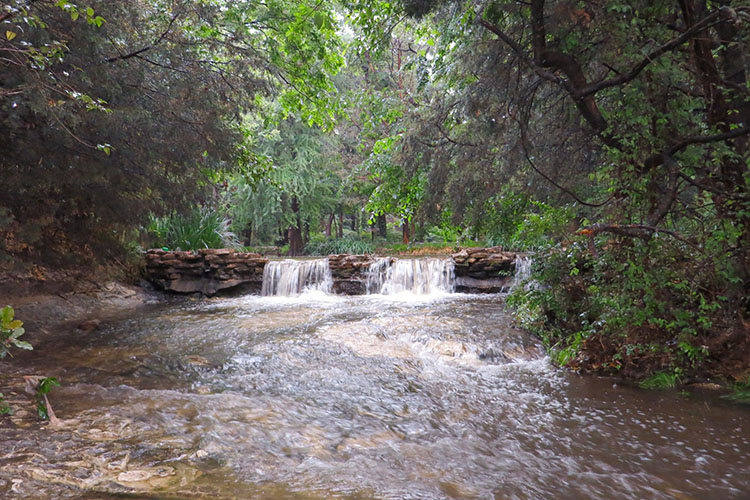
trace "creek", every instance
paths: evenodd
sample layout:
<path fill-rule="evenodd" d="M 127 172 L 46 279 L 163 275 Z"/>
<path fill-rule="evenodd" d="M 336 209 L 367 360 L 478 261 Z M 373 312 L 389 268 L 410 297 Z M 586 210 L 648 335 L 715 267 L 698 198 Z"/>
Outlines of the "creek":
<path fill-rule="evenodd" d="M 393 265 L 373 264 L 372 295 L 347 297 L 327 294 L 325 274 L 317 261 L 297 266 L 295 279 L 270 266 L 277 282 L 263 284 L 268 295 L 179 300 L 148 306 L 85 335 L 71 330 L 37 346 L 33 354 L 11 368 L 19 374 L 55 374 L 63 384 L 49 395 L 51 403 L 62 424 L 57 430 L 38 425 L 0 428 L 0 495 L 4 498 L 150 498 L 351 499 L 744 498 L 750 488 L 750 411 L 701 393 L 643 391 L 609 379 L 578 376 L 552 367 L 535 339 L 513 327 L 500 295 L 451 294 L 450 272 L 436 260 Z"/>

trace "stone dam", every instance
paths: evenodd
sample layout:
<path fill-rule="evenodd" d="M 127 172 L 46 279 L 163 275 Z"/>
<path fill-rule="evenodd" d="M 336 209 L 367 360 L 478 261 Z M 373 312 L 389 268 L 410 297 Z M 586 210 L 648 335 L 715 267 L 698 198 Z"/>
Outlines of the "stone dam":
<path fill-rule="evenodd" d="M 528 257 L 522 254 L 504 251 L 500 247 L 463 249 L 448 256 L 434 257 L 382 257 L 366 254 L 361 255 L 341 254 L 320 258 L 284 259 L 271 259 L 256 253 L 246 253 L 228 249 L 207 249 L 195 251 L 169 251 L 154 249 L 146 252 L 145 278 L 159 288 L 174 293 L 198 293 L 213 295 L 223 290 L 236 289 L 248 293 L 260 293 L 264 295 L 293 295 L 312 287 L 328 293 L 351 295 L 378 293 L 390 294 L 405 291 L 423 294 L 437 291 L 467 293 L 499 293 L 508 290 L 517 279 L 518 272 L 527 267 Z"/>

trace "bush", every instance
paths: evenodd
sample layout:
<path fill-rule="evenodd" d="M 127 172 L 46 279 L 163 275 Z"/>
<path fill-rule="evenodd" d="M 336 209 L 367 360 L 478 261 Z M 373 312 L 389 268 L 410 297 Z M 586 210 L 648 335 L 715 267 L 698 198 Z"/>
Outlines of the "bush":
<path fill-rule="evenodd" d="M 0 310 L 0 359 L 5 358 L 9 353 L 11 347 L 28 350 L 33 350 L 32 346 L 27 342 L 19 340 L 19 337 L 26 332 L 22 326 L 24 324 L 19 320 L 14 320 L 14 310 L 11 306 L 7 306 Z"/>
<path fill-rule="evenodd" d="M 537 334 L 543 341 L 558 364 L 585 371 L 616 374 L 643 380 L 645 388 L 667 386 L 667 382 L 728 375 L 719 360 L 734 350 L 734 355 L 741 356 L 746 344 L 733 326 L 719 274 L 714 265 L 722 265 L 720 260 L 699 262 L 691 258 L 693 249 L 673 239 L 655 237 L 648 241 L 586 236 L 537 254 L 534 278 L 544 286 L 527 289 L 518 287 L 509 298 L 521 325 Z"/>
<path fill-rule="evenodd" d="M 196 250 L 206 248 L 239 248 L 240 244 L 235 234 L 229 230 L 230 221 L 215 211 L 205 208 L 198 208 L 186 215 L 182 215 L 174 213 L 168 216 L 160 218 L 152 218 L 148 231 L 155 239 L 155 246 L 184 250 Z"/>
<path fill-rule="evenodd" d="M 359 239 L 351 238 L 337 238 L 335 239 L 328 239 L 320 241 L 311 241 L 306 245 L 304 253 L 307 255 L 317 255 L 350 254 L 369 254 L 374 253 L 374 248 L 371 243 Z"/>
<path fill-rule="evenodd" d="M 487 228 L 488 235 L 488 246 L 500 246 L 518 251 L 532 251 L 548 247 L 555 242 L 555 236 L 561 234 L 573 218 L 573 212 L 570 206 L 553 207 L 544 203 L 526 198 L 519 199 L 515 197 L 502 197 L 498 199 L 492 198 L 488 204 L 488 222 L 484 224 L 492 227 Z"/>

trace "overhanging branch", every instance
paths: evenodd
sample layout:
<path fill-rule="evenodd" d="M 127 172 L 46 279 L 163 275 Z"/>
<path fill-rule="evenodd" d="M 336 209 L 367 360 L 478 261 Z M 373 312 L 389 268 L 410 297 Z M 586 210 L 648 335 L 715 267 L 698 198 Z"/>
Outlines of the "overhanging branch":
<path fill-rule="evenodd" d="M 580 97 L 592 95 L 604 89 L 625 84 L 633 80 L 650 64 L 663 55 L 669 52 L 690 40 L 696 35 L 706 30 L 718 23 L 725 22 L 735 17 L 731 8 L 725 6 L 713 12 L 694 25 L 679 36 L 654 50 L 645 56 L 639 63 L 632 67 L 630 71 L 621 74 L 615 77 L 592 84 L 576 90 Z"/>

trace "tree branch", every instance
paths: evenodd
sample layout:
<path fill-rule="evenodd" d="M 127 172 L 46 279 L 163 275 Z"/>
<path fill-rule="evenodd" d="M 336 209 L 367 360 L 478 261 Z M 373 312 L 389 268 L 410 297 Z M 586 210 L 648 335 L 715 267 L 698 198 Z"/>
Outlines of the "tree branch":
<path fill-rule="evenodd" d="M 165 31 L 150 45 L 142 48 L 133 52 L 127 54 L 123 54 L 113 57 L 106 59 L 105 62 L 110 63 L 115 62 L 119 60 L 125 60 L 131 58 L 136 57 L 154 48 L 158 45 L 164 40 L 171 30 L 173 25 L 180 15 L 179 11 L 173 15 Z"/>
<path fill-rule="evenodd" d="M 739 128 L 722 133 L 708 136 L 697 135 L 686 138 L 671 147 L 665 152 L 655 154 L 646 159 L 644 163 L 644 170 L 648 171 L 663 164 L 665 157 L 670 157 L 691 145 L 698 144 L 705 144 L 724 141 L 750 134 L 750 125 Z"/>
<path fill-rule="evenodd" d="M 15 12 L 7 12 L 1 15 L 0 16 L 0 22 L 3 22 L 13 17 L 17 13 Z M 30 8 L 37 0 L 29 0 L 26 8 Z"/>
<path fill-rule="evenodd" d="M 609 233 L 629 237 L 636 237 L 647 241 L 656 234 L 661 233 L 666 234 L 695 248 L 699 248 L 696 244 L 690 241 L 680 234 L 674 231 L 647 225 L 637 224 L 617 225 L 596 224 L 580 229 L 577 233 L 591 236 L 602 233 Z"/>
<path fill-rule="evenodd" d="M 479 24 L 494 34 L 514 51 L 521 61 L 528 66 L 539 76 L 562 87 L 571 97 L 582 116 L 590 126 L 594 129 L 605 144 L 616 149 L 623 150 L 622 144 L 611 134 L 606 134 L 607 124 L 592 94 L 585 96 L 580 93 L 580 89 L 588 86 L 584 73 L 579 63 L 570 55 L 560 52 L 546 49 L 546 34 L 543 16 L 544 0 L 533 0 L 531 4 L 532 14 L 532 32 L 534 59 L 530 59 L 519 44 L 499 28 L 483 18 L 479 19 Z M 544 68 L 551 68 L 564 74 L 568 78 L 562 78 Z"/>
<path fill-rule="evenodd" d="M 694 25 L 679 36 L 659 47 L 648 54 L 637 64 L 629 71 L 612 78 L 595 83 L 578 89 L 578 92 L 581 97 L 592 95 L 604 89 L 624 84 L 629 82 L 636 78 L 648 65 L 663 55 L 678 47 L 691 39 L 699 33 L 721 22 L 726 22 L 732 18 L 732 9 L 725 6 L 713 12 Z M 713 22 L 721 18 L 717 23 Z"/>
<path fill-rule="evenodd" d="M 519 124 L 521 139 L 521 145 L 525 158 L 533 170 L 555 187 L 573 198 L 577 202 L 585 206 L 596 208 L 602 207 L 610 202 L 614 197 L 614 195 L 599 203 L 589 203 L 579 198 L 576 193 L 556 182 L 537 167 L 531 158 L 528 151 L 528 139 L 525 125 L 519 120 Z"/>

